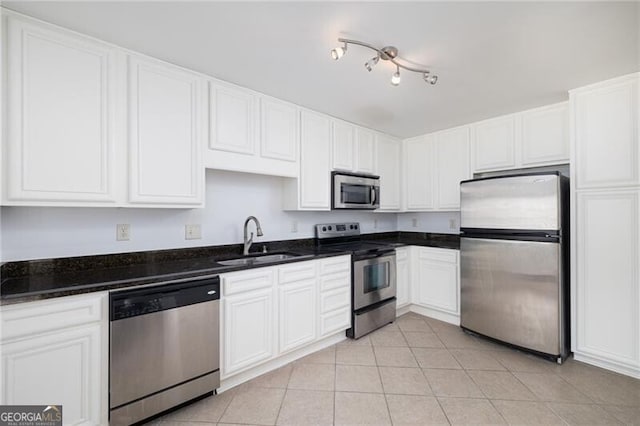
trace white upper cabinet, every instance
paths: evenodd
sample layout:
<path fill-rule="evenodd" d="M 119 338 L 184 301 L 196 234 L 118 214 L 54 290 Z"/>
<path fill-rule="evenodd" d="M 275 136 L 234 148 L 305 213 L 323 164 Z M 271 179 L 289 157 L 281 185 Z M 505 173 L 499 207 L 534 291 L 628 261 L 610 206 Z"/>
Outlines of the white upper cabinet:
<path fill-rule="evenodd" d="M 287 179 L 284 184 L 284 210 L 330 210 L 331 206 L 330 197 L 330 157 L 331 131 L 331 121 L 329 117 L 324 115 L 305 110 L 301 114 L 301 142 L 300 177 L 296 179 Z"/>
<path fill-rule="evenodd" d="M 575 138 L 576 162 L 577 189 L 611 186 L 624 186 L 640 184 L 638 168 L 640 164 L 638 140 L 638 76 L 634 75 L 579 89 L 571 92 L 571 102 L 574 121 L 573 138 Z"/>
<path fill-rule="evenodd" d="M 426 135 L 415 138 L 404 140 L 404 153 L 405 191 L 406 209 L 411 211 L 430 210 L 434 209 L 433 183 L 434 171 L 433 173 L 434 157 L 434 139 L 433 135 Z"/>
<path fill-rule="evenodd" d="M 12 15 L 6 17 L 7 29 L 5 41 L 7 89 L 6 178 L 6 204 L 53 204 L 80 205 L 113 204 L 117 198 L 115 184 L 115 136 L 114 126 L 115 78 L 115 53 L 112 48 L 77 34 L 42 24 L 36 24 Z"/>
<path fill-rule="evenodd" d="M 209 127 L 210 131 L 209 148 L 243 154 L 254 155 L 256 150 L 257 130 L 256 125 L 257 121 L 258 99 L 254 93 L 235 86 L 209 81 Z"/>
<path fill-rule="evenodd" d="M 567 102 L 562 103 L 522 112 L 521 162 L 522 166 L 535 166 L 561 162 L 568 162 L 569 156 L 569 111 Z"/>
<path fill-rule="evenodd" d="M 437 196 L 436 206 L 440 210 L 460 210 L 460 182 L 467 179 L 471 178 L 470 155 L 470 140 L 469 127 L 465 126 L 437 133 L 435 136 L 436 166 L 437 175 L 435 181 L 437 188 L 435 192 Z"/>
<path fill-rule="evenodd" d="M 333 126 L 332 151 L 333 165 L 333 169 L 347 171 L 354 171 L 355 133 L 355 128 L 352 124 L 334 119 Z"/>
<path fill-rule="evenodd" d="M 516 146 L 516 115 L 509 115 L 502 117 L 496 118 L 472 124 L 471 126 L 474 152 L 474 170 L 479 171 L 514 168 L 516 164 L 515 146 Z"/>
<path fill-rule="evenodd" d="M 203 81 L 201 77 L 195 74 L 171 65 L 131 55 L 129 59 L 129 93 L 128 102 L 130 161 L 130 187 L 129 200 L 134 203 L 196 205 L 203 202 L 204 170 L 201 159 L 203 143 L 202 109 Z"/>
<path fill-rule="evenodd" d="M 355 156 L 355 171 L 360 173 L 375 174 L 376 172 L 375 165 L 376 167 L 376 149 L 374 133 L 367 129 L 357 127 L 355 134 L 356 149 Z"/>
<path fill-rule="evenodd" d="M 479 172 L 486 171 L 512 169 L 569 163 L 569 123 L 568 102 L 556 104 L 499 117 L 471 124 L 471 132 L 473 156 L 473 170 Z"/>
<path fill-rule="evenodd" d="M 297 164 L 297 158 L 299 139 L 299 108 L 292 104 L 286 103 L 272 98 L 262 97 L 261 102 L 261 153 L 262 157 L 293 162 Z"/>
<path fill-rule="evenodd" d="M 208 148 L 205 154 L 205 167 L 209 168 L 278 176 L 298 177 L 299 123 L 299 108 L 294 105 L 264 96 L 244 88 L 215 80 L 209 80 L 209 137 Z"/>
<path fill-rule="evenodd" d="M 380 177 L 380 210 L 398 211 L 401 207 L 401 142 L 384 135 L 376 134 L 377 167 L 377 171 Z"/>

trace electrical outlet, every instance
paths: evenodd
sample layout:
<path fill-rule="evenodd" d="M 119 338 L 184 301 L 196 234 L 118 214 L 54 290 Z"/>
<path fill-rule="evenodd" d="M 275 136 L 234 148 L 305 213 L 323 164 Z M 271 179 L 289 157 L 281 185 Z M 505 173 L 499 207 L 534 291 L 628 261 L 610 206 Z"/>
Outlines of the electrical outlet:
<path fill-rule="evenodd" d="M 449 219 L 449 229 L 454 230 L 457 228 L 457 223 L 456 219 Z"/>
<path fill-rule="evenodd" d="M 291 232 L 293 233 L 297 233 L 298 231 L 298 222 L 295 220 L 294 219 L 291 223 Z"/>
<path fill-rule="evenodd" d="M 413 228 L 417 227 L 418 223 L 418 222 L 417 218 L 412 218 L 412 227 L 415 227 Z"/>
<path fill-rule="evenodd" d="M 373 220 L 373 228 L 376 229 L 378 228 L 378 220 L 377 218 Z"/>
<path fill-rule="evenodd" d="M 185 225 L 185 238 L 186 240 L 190 240 L 201 239 L 201 225 L 199 224 L 189 224 Z"/>
<path fill-rule="evenodd" d="M 130 224 L 117 224 L 116 227 L 116 240 L 119 241 L 126 241 L 130 240 Z"/>

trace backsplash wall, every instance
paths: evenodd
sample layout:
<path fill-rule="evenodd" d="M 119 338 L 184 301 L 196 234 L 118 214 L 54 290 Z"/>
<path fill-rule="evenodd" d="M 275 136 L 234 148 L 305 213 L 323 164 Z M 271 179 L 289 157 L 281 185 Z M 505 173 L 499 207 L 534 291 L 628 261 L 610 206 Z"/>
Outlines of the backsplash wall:
<path fill-rule="evenodd" d="M 256 215 L 260 221 L 264 232 L 264 237 L 255 238 L 255 242 L 288 239 L 308 238 L 314 235 L 313 225 L 317 223 L 341 221 L 360 221 L 363 232 L 384 232 L 397 230 L 397 214 L 386 213 L 338 211 L 326 212 L 286 212 L 282 210 L 282 178 L 220 171 L 206 170 L 206 207 L 202 209 L 164 209 L 1 207 L 0 212 L 1 247 L 2 261 L 8 261 L 176 248 L 241 243 L 243 239 L 243 222 L 248 215 Z M 202 240 L 185 240 L 185 224 L 201 224 Z M 131 241 L 116 241 L 116 224 L 131 224 Z M 295 222 L 298 232 L 291 232 Z"/>
<path fill-rule="evenodd" d="M 421 213 L 417 212 L 415 213 L 401 213 L 397 214 L 397 226 L 399 231 L 416 232 L 428 232 L 437 233 L 458 234 L 460 223 L 460 212 L 433 212 Z M 416 222 L 414 226 L 414 218 Z"/>

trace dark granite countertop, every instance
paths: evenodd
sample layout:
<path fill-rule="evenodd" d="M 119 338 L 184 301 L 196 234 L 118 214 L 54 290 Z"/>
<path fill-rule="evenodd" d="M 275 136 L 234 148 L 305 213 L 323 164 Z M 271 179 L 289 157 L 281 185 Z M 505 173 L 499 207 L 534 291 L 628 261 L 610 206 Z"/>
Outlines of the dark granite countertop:
<path fill-rule="evenodd" d="M 236 266 L 225 266 L 216 262 L 242 256 L 242 244 L 115 254 L 10 262 L 3 264 L 0 268 L 0 304 L 5 305 L 78 294 L 102 291 L 206 275 L 212 275 L 258 267 L 272 266 L 306 260 L 342 255 L 346 252 L 323 249 L 319 250 L 315 247 L 314 239 L 289 240 L 254 244 L 255 253 L 259 253 L 264 245 L 271 254 L 285 252 L 300 255 L 294 258 L 271 263 Z M 388 232 L 375 234 L 363 234 L 362 239 L 401 246 L 406 245 L 417 245 L 455 249 L 459 248 L 459 235 L 401 232 Z"/>

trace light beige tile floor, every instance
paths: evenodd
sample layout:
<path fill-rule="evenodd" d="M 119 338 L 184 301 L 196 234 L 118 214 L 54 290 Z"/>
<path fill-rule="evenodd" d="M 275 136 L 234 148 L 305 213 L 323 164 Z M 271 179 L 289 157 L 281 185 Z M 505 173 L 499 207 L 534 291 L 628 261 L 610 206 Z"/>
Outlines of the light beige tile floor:
<path fill-rule="evenodd" d="M 350 340 L 308 356 L 221 394 L 207 398 L 153 421 L 157 425 L 192 426 L 221 425 L 404 425 L 458 424 L 569 425 L 640 424 L 640 381 L 575 361 L 569 360 L 561 366 L 465 333 L 458 327 L 411 313 L 398 318 L 397 322 L 356 341 Z"/>

